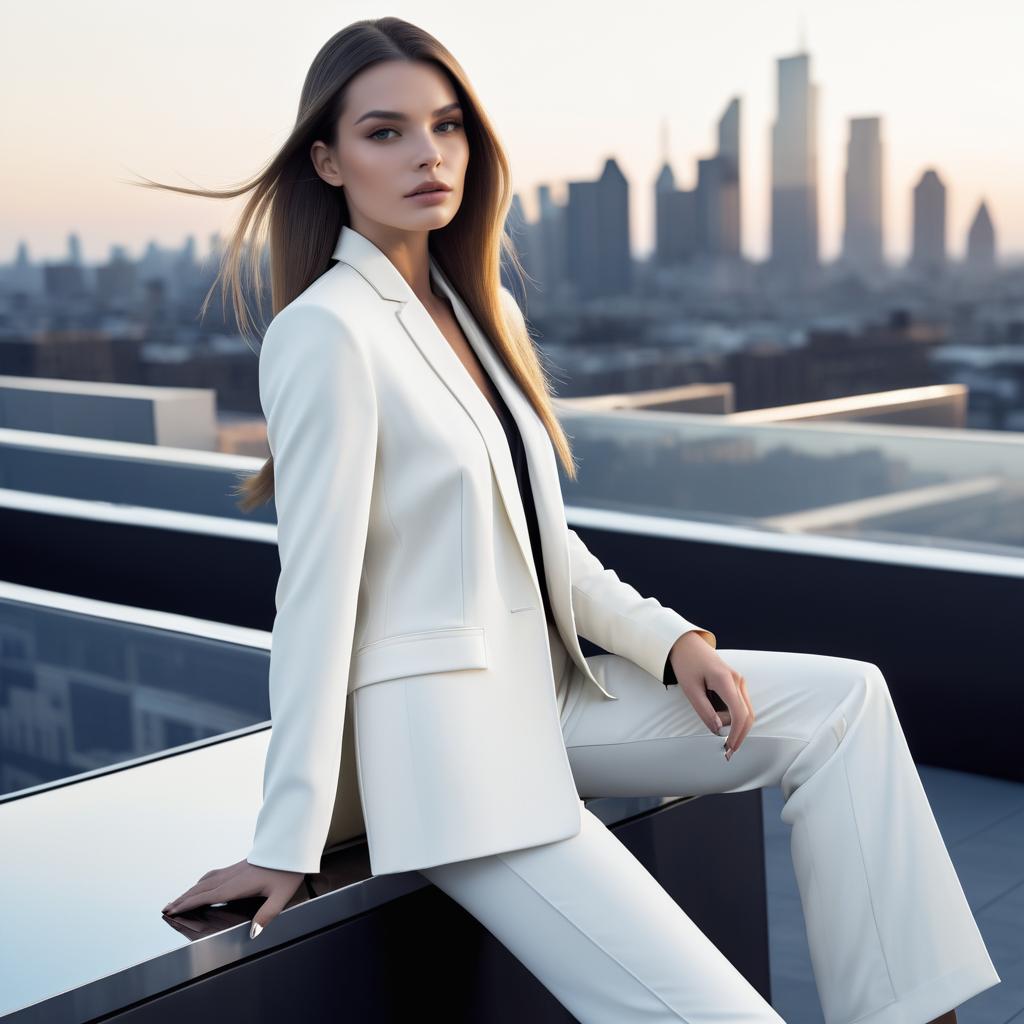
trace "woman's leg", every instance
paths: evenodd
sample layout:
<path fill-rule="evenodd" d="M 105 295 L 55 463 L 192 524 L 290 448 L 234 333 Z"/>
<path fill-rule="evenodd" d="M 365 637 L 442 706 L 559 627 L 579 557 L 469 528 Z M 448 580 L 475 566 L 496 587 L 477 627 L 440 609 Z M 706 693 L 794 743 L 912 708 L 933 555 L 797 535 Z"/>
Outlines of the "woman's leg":
<path fill-rule="evenodd" d="M 581 802 L 582 831 L 566 840 L 424 869 L 419 872 L 472 914 L 521 961 L 576 1019 L 586 1024 L 685 1022 L 692 1024 L 781 1024 L 782 1019 L 702 932 L 620 840 Z M 552 626 L 551 647 L 558 708 L 563 718 L 573 697 L 573 664 Z"/>
<path fill-rule="evenodd" d="M 671 796 L 734 792 L 778 784 L 785 798 L 781 818 L 792 826 L 791 850 L 806 923 L 813 971 L 827 1024 L 924 1024 L 999 981 L 932 814 L 882 673 L 874 664 L 843 658 L 777 651 L 721 650 L 724 661 L 744 675 L 757 719 L 738 751 L 726 762 L 722 749 L 728 726 L 719 737 L 709 732 L 679 688 L 667 687 L 634 664 L 614 654 L 588 659 L 596 676 L 619 700 L 607 701 L 572 665 L 563 732 L 579 796 Z"/>
<path fill-rule="evenodd" d="M 419 872 L 466 909 L 517 957 L 581 1024 L 658 1024 L 683 1021 L 693 1024 L 782 1024 L 782 1019 L 721 953 L 617 837 L 588 808 L 581 806 L 582 826 L 579 834 L 557 842 L 423 869 Z"/>

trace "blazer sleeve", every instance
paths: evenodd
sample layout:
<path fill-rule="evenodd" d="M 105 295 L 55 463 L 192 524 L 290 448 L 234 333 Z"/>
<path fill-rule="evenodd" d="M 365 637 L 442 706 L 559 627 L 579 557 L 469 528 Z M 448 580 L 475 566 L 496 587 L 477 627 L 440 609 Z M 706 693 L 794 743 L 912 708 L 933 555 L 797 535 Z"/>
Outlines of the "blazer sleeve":
<path fill-rule="evenodd" d="M 607 651 L 627 658 L 667 685 L 676 684 L 677 680 L 668 659 L 672 647 L 678 638 L 692 630 L 697 630 L 712 647 L 718 647 L 714 632 L 689 621 L 672 609 L 664 606 L 653 597 L 643 598 L 636 589 L 620 579 L 613 570 L 605 568 L 573 530 L 568 528 L 572 604 L 578 634 Z M 507 316 L 525 329 L 525 318 L 511 291 L 503 286 L 501 292 Z"/>
<path fill-rule="evenodd" d="M 328 308 L 302 304 L 285 307 L 270 323 L 259 354 L 259 388 L 274 465 L 280 575 L 277 583 L 269 671 L 269 698 L 272 726 L 265 762 L 263 797 L 247 862 L 264 867 L 307 873 L 319 871 L 336 795 L 356 612 L 368 525 L 377 442 L 378 412 L 373 380 L 365 353 L 343 323 Z"/>
<path fill-rule="evenodd" d="M 696 629 L 713 648 L 717 648 L 717 640 L 713 632 L 688 620 L 653 597 L 645 597 L 600 562 L 571 527 L 568 531 L 572 602 L 577 631 L 583 637 L 610 652 L 627 658 L 667 685 L 677 682 L 668 660 L 671 649 L 680 636 Z"/>

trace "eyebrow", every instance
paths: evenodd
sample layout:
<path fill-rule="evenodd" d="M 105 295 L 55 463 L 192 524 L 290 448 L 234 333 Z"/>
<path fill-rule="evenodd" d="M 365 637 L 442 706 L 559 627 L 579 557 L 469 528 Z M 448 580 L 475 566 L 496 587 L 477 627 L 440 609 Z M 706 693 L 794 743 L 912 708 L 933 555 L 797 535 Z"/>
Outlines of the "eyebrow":
<path fill-rule="evenodd" d="M 408 121 L 408 116 L 398 111 L 372 110 L 359 117 L 354 123 L 356 126 L 365 120 L 373 118 L 384 119 L 399 121 Z M 443 114 L 457 110 L 461 110 L 461 105 L 458 101 L 436 109 L 431 116 L 437 118 Z"/>

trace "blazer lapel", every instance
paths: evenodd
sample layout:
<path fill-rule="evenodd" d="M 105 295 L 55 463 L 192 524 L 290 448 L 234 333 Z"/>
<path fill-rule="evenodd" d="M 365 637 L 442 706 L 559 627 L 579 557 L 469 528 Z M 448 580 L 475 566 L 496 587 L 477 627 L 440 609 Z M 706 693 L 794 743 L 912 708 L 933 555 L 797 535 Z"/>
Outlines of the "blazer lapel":
<path fill-rule="evenodd" d="M 542 458 L 542 445 L 551 446 L 547 431 L 518 385 L 433 257 L 430 261 L 433 278 L 450 301 L 465 336 L 504 399 L 522 435 L 532 485 L 547 581 L 538 581 L 530 544 L 529 532 L 514 467 L 503 426 L 488 401 L 409 284 L 379 248 L 352 228 L 343 226 L 333 258 L 354 267 L 375 289 L 382 298 L 399 303 L 395 311 L 396 319 L 474 423 L 487 448 L 499 490 L 540 602 L 540 587 L 546 585 L 556 623 L 573 657 L 591 681 L 607 694 L 590 669 L 579 645 L 571 605 L 571 583 L 567 532 L 557 471 L 553 461 Z"/>
<path fill-rule="evenodd" d="M 537 516 L 547 585 L 553 613 L 562 636 L 577 663 L 591 681 L 607 694 L 605 689 L 592 673 L 579 645 L 571 603 L 571 580 L 567 530 L 560 483 L 548 433 L 533 407 L 437 263 L 431 258 L 435 278 L 450 300 L 467 339 L 505 401 L 519 429 L 523 441 Z M 514 504 L 525 522 L 525 515 L 513 468 Z M 507 439 L 499 423 L 503 451 L 511 466 Z M 533 568 L 533 562 L 528 545 L 523 553 Z M 493 417 L 493 411 L 484 398 L 484 403 Z M 480 391 L 470 377 L 471 386 Z"/>
<path fill-rule="evenodd" d="M 397 310 L 397 317 L 413 341 L 473 421 L 486 445 L 505 506 L 539 598 L 541 582 L 537 578 L 530 547 L 528 527 L 509 446 L 503 427 L 493 408 L 420 301 L 415 297 Z M 459 307 L 453 298 L 453 305 L 464 333 L 469 338 L 468 310 Z M 469 339 L 475 349 L 480 348 Z"/>

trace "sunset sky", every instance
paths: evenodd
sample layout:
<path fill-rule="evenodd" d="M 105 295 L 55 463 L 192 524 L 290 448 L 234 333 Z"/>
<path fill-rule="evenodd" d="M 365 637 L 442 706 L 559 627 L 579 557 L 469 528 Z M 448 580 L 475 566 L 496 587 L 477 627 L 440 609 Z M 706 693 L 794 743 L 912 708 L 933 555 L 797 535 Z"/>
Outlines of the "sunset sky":
<path fill-rule="evenodd" d="M 995 223 L 1000 256 L 1024 255 L 1024 5 L 1016 0 L 859 2 L 764 0 L 578 2 L 501 4 L 270 2 L 262 0 L 178 0 L 173 4 L 141 4 L 118 0 L 40 0 L 7 8 L 0 48 L 0 74 L 3 78 L 0 262 L 11 261 L 18 241 L 27 241 L 33 259 L 61 257 L 70 231 L 79 233 L 87 262 L 105 259 L 113 242 L 138 255 L 149 240 L 176 247 L 192 232 L 203 256 L 211 232 L 229 230 L 242 203 L 163 194 L 121 183 L 139 174 L 173 184 L 227 187 L 261 168 L 289 133 L 307 65 L 335 31 L 360 18 L 394 15 L 413 21 L 440 39 L 465 68 L 503 138 L 529 218 L 535 215 L 535 186 L 548 182 L 561 200 L 567 179 L 593 179 L 609 155 L 616 157 L 630 181 L 634 252 L 642 257 L 653 245 L 652 189 L 661 162 L 660 125 L 667 118 L 672 162 L 680 188 L 695 185 L 696 159 L 713 154 L 715 123 L 733 95 L 742 98 L 744 252 L 757 260 L 767 254 L 769 226 L 769 140 L 775 102 L 775 59 L 807 49 L 820 91 L 821 256 L 832 259 L 841 237 L 842 176 L 849 116 L 881 115 L 885 149 L 886 251 L 900 261 L 909 249 L 911 189 L 925 168 L 934 167 L 947 185 L 949 253 L 959 259 L 979 200 L 986 198 Z"/>

